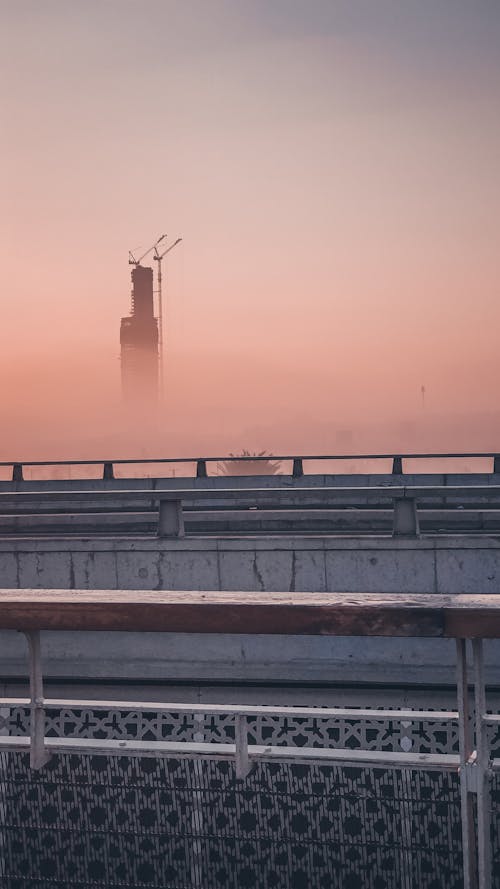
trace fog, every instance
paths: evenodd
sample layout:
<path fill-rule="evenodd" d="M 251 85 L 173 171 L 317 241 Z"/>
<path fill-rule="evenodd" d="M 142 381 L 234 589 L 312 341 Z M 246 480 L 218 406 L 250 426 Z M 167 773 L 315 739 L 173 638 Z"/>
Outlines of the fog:
<path fill-rule="evenodd" d="M 2 195 L 3 205 L 0 348 L 1 459 L 72 458 L 213 453 L 246 450 L 327 452 L 486 450 L 499 448 L 498 373 L 498 233 L 500 226 L 499 155 L 500 13 L 495 3 L 422 4 L 399 4 L 397 17 L 391 0 L 302 4 L 279 0 L 271 4 L 226 0 L 184 5 L 173 2 L 39 3 L 6 4 L 0 37 L 4 70 Z M 145 250 L 164 231 L 183 242 L 165 261 L 165 398 L 157 413 L 126 409 L 120 394 L 119 327 L 130 301 L 128 249 Z"/>

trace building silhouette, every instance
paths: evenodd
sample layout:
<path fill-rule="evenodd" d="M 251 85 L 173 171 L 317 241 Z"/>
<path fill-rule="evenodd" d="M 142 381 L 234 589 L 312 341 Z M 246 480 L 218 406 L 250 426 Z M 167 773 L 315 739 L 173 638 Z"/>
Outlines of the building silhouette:
<path fill-rule="evenodd" d="M 127 403 L 152 405 L 158 402 L 159 376 L 159 345 L 158 322 L 154 314 L 153 285 L 153 269 L 136 264 L 131 273 L 132 282 L 131 311 L 130 315 L 121 319 L 120 339 L 121 349 L 121 369 L 122 391 L 124 399 Z"/>

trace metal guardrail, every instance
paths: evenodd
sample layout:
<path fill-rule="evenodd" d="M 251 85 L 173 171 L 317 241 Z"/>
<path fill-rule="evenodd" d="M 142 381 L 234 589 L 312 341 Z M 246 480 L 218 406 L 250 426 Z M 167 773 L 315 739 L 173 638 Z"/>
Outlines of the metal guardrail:
<path fill-rule="evenodd" d="M 29 706 L 31 710 L 30 737 L 0 736 L 0 750 L 29 751 L 32 768 L 41 769 L 55 753 L 99 754 L 113 756 L 132 756 L 205 758 L 234 761 L 238 779 L 244 780 L 259 761 L 281 761 L 411 769 L 458 771 L 460 779 L 464 889 L 491 889 L 491 851 L 490 831 L 491 809 L 490 780 L 500 761 L 491 759 L 486 727 L 500 724 L 500 715 L 487 713 L 482 637 L 500 638 L 500 596 L 377 595 L 373 594 L 251 594 L 192 592 L 165 593 L 118 591 L 28 591 L 0 590 L 0 628 L 18 629 L 26 635 L 29 646 L 30 699 L 1 698 L 0 707 Z M 457 709 L 453 711 L 369 710 L 356 708 L 286 707 L 102 701 L 44 698 L 41 648 L 41 629 L 137 629 L 137 620 L 141 630 L 200 632 L 274 632 L 277 624 L 283 634 L 376 635 L 455 638 L 457 658 Z M 248 745 L 248 717 L 262 714 L 305 716 L 328 719 L 334 716 L 377 720 L 384 716 L 408 721 L 434 717 L 440 722 L 458 721 L 459 754 L 435 754 L 361 750 L 348 748 Z M 64 707 L 113 711 L 127 709 L 194 713 L 204 717 L 223 714 L 234 719 L 234 743 L 101 740 L 45 737 L 45 711 Z M 467 635 L 472 641 L 474 684 L 474 711 L 470 710 L 467 665 Z"/>
<path fill-rule="evenodd" d="M 114 480 L 114 467 L 121 465 L 157 465 L 196 464 L 196 478 L 208 478 L 208 464 L 232 463 L 285 462 L 291 463 L 291 476 L 300 479 L 304 474 L 304 461 L 360 461 L 369 460 L 392 461 L 392 475 L 404 475 L 404 460 L 455 459 L 492 459 L 492 473 L 500 473 L 500 453 L 486 452 L 410 453 L 341 454 L 301 455 L 226 456 L 202 457 L 150 458 L 82 460 L 28 460 L 0 461 L 0 467 L 12 467 L 12 481 L 21 483 L 24 479 L 23 467 L 103 466 L 102 479 L 107 480 Z"/>
<path fill-rule="evenodd" d="M 291 506 L 304 511 L 305 517 L 313 508 L 329 506 L 340 500 L 357 505 L 361 502 L 383 503 L 392 508 L 392 537 L 419 537 L 419 504 L 428 509 L 430 503 L 441 510 L 446 509 L 457 510 L 456 500 L 474 502 L 481 497 L 489 505 L 500 506 L 500 485 L 470 485 L 355 486 L 290 487 L 193 489 L 173 489 L 162 491 L 144 490 L 56 491 L 30 491 L 0 492 L 0 516 L 8 514 L 13 510 L 15 515 L 23 516 L 15 511 L 25 504 L 32 504 L 36 514 L 46 514 L 48 507 L 71 510 L 73 514 L 86 506 L 94 509 L 119 504 L 123 510 L 138 508 L 158 509 L 158 536 L 164 538 L 179 538 L 185 535 L 185 506 L 191 506 L 190 518 L 196 517 L 192 507 L 199 502 L 210 501 L 209 508 L 216 511 L 218 503 L 227 508 L 229 502 L 234 521 L 236 509 L 246 521 L 258 521 L 280 510 Z"/>

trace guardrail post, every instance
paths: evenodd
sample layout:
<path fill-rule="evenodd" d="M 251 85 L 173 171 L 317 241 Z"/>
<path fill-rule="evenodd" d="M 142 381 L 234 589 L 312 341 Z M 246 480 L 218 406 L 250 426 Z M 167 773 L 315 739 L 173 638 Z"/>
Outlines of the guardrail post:
<path fill-rule="evenodd" d="M 12 480 L 14 482 L 21 482 L 24 480 L 23 475 L 23 467 L 22 463 L 13 463 Z"/>
<path fill-rule="evenodd" d="M 43 767 L 49 761 L 50 756 L 45 747 L 45 715 L 43 689 L 43 679 L 41 657 L 40 631 L 24 633 L 29 644 L 31 713 L 30 722 L 30 765 L 32 769 L 37 770 Z"/>
<path fill-rule="evenodd" d="M 477 764 L 473 767 L 477 772 L 476 792 L 477 796 L 477 836 L 478 880 L 480 889 L 491 889 L 491 805 L 490 782 L 492 773 L 488 746 L 487 729 L 483 719 L 486 714 L 486 702 L 484 672 L 483 645 L 482 639 L 477 638 L 472 640 L 474 672 L 475 718 Z"/>
<path fill-rule="evenodd" d="M 302 458 L 294 458 L 293 461 L 292 478 L 300 478 L 304 475 Z"/>
<path fill-rule="evenodd" d="M 499 453 L 494 455 L 493 466 L 493 473 L 497 474 L 500 473 L 500 457 Z"/>
<path fill-rule="evenodd" d="M 459 774 L 460 780 L 462 843 L 464 889 L 478 889 L 474 818 L 473 795 L 470 778 L 471 760 L 473 752 L 473 740 L 469 709 L 469 699 L 467 669 L 467 639 L 456 639 L 457 665 L 457 700 L 460 766 Z"/>
<path fill-rule="evenodd" d="M 416 501 L 414 498 L 394 498 L 393 503 L 394 510 L 393 513 L 393 537 L 419 537 L 419 524 Z"/>
<path fill-rule="evenodd" d="M 248 753 L 248 737 L 247 720 L 246 716 L 240 714 L 236 716 L 235 733 L 236 757 L 236 779 L 243 779 L 247 777 L 251 770 L 251 766 Z"/>
<path fill-rule="evenodd" d="M 114 473 L 113 462 L 104 462 L 103 467 L 103 480 L 112 480 L 115 478 Z"/>
<path fill-rule="evenodd" d="M 392 475 L 399 475 L 403 474 L 402 459 L 400 456 L 394 456 L 393 458 Z"/>
<path fill-rule="evenodd" d="M 207 478 L 207 469 L 206 460 L 202 459 L 197 461 L 196 476 L 198 478 Z"/>
<path fill-rule="evenodd" d="M 178 538 L 183 537 L 185 533 L 182 506 L 182 500 L 166 499 L 162 499 L 159 504 L 158 538 Z"/>

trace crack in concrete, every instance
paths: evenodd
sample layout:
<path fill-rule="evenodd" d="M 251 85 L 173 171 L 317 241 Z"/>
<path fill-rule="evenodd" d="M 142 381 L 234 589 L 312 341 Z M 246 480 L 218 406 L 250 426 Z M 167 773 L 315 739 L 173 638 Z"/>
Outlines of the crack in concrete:
<path fill-rule="evenodd" d="M 43 587 L 43 585 L 40 581 L 40 577 L 43 572 L 43 568 L 40 563 L 40 557 L 38 553 L 37 552 L 35 559 L 35 570 L 37 578 L 37 588 Z"/>
<path fill-rule="evenodd" d="M 69 554 L 70 573 L 69 571 L 69 589 L 76 589 L 75 580 L 75 570 L 74 565 L 73 554 L 71 551 Z"/>
<path fill-rule="evenodd" d="M 265 585 L 264 580 L 261 574 L 257 565 L 257 553 L 255 550 L 254 555 L 253 568 L 253 572 L 257 580 L 260 585 L 260 590 L 263 591 L 265 590 Z"/>
<path fill-rule="evenodd" d="M 163 589 L 163 574 L 162 570 L 163 560 L 163 552 L 159 551 L 158 554 L 158 559 L 156 565 L 157 572 L 158 578 L 155 588 L 158 592 Z"/>
<path fill-rule="evenodd" d="M 90 576 L 89 563 L 92 562 L 92 565 L 95 566 L 95 562 L 94 553 L 90 552 L 85 562 L 84 572 L 85 578 L 86 588 L 89 589 L 91 588 L 90 581 Z"/>
<path fill-rule="evenodd" d="M 289 592 L 296 592 L 296 567 L 297 569 L 296 560 L 296 553 L 295 548 L 292 552 L 291 573 L 291 578 L 289 588 Z"/>

